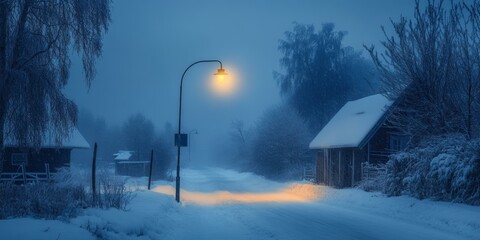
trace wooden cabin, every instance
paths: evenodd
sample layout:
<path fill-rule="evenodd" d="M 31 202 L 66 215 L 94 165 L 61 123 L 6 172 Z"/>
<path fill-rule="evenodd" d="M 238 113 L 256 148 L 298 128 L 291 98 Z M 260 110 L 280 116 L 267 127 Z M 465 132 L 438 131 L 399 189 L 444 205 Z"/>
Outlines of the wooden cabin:
<path fill-rule="evenodd" d="M 55 173 L 60 168 L 70 166 L 70 157 L 72 149 L 86 149 L 90 147 L 88 143 L 75 127 L 69 137 L 60 143 L 56 143 L 53 138 L 53 134 L 46 133 L 43 137 L 40 147 L 35 148 L 32 146 L 23 146 L 18 144 L 10 138 L 4 136 L 4 155 L 2 160 L 0 157 L 0 180 L 18 182 L 45 180 L 49 179 L 51 173 Z"/>
<path fill-rule="evenodd" d="M 316 150 L 316 181 L 330 186 L 339 187 L 351 187 L 361 180 L 363 171 L 362 167 L 367 163 L 374 165 L 377 164 L 386 163 L 390 154 L 397 151 L 404 149 L 409 139 L 408 137 L 398 133 L 394 128 L 390 127 L 386 120 L 393 103 L 380 93 L 353 101 L 347 102 L 335 115 L 310 143 L 310 149 Z"/>
<path fill-rule="evenodd" d="M 133 156 L 137 154 L 133 151 L 120 150 L 118 153 L 113 154 L 115 163 L 115 174 L 117 175 L 137 177 L 148 176 L 148 174 L 150 163 L 149 161 L 142 161 L 137 158 Z"/>

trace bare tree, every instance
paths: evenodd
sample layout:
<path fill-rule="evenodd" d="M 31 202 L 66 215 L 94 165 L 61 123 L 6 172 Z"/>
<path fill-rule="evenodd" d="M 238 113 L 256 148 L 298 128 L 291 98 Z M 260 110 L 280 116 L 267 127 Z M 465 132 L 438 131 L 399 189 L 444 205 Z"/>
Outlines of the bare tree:
<path fill-rule="evenodd" d="M 243 170 L 249 170 L 250 165 L 249 163 L 251 156 L 252 143 L 253 133 L 251 128 L 247 128 L 242 120 L 233 120 L 231 123 L 231 128 L 229 132 L 229 139 L 228 144 L 225 145 L 222 150 L 226 152 L 220 153 L 223 156 L 230 155 L 230 165 L 234 166 Z"/>
<path fill-rule="evenodd" d="M 95 61 L 101 55 L 102 43 L 102 37 L 107 30 L 110 19 L 110 0 L 0 0 L 0 152 L 4 149 L 4 136 L 24 144 L 28 143 L 39 146 L 43 135 L 47 130 L 58 143 L 69 134 L 77 119 L 77 109 L 74 103 L 65 97 L 61 91 L 67 83 L 69 77 L 70 57 L 69 53 L 72 47 L 82 58 L 85 81 L 88 88 L 95 75 Z"/>
<path fill-rule="evenodd" d="M 457 5 L 452 11 L 452 17 L 454 17 L 457 24 L 455 40 L 456 48 L 457 62 L 459 65 L 457 68 L 460 82 L 457 86 L 460 94 L 459 99 L 459 105 L 461 106 L 466 135 L 469 139 L 480 134 L 479 129 L 474 127 L 479 125 L 480 101 L 480 2 L 475 1 L 470 5 L 465 4 Z"/>
<path fill-rule="evenodd" d="M 236 140 L 236 141 L 241 143 L 242 147 L 245 147 L 246 143 L 246 130 L 244 124 L 245 123 L 241 120 L 233 120 L 231 124 L 231 128 L 230 136 Z"/>
<path fill-rule="evenodd" d="M 450 6 L 446 7 L 443 1 L 427 0 L 424 9 L 418 0 L 415 5 L 413 20 L 403 17 L 397 22 L 391 20 L 394 30 L 394 35 L 390 37 L 382 26 L 386 40 L 382 42 L 385 52 L 379 55 L 373 46 L 366 47 L 380 73 L 385 93 L 392 99 L 400 98 L 402 100 L 390 120 L 396 125 L 398 129 L 418 139 L 424 136 L 458 132 L 465 133 L 468 137 L 472 136 L 474 102 L 478 100 L 478 71 L 479 67 L 478 56 L 478 13 L 478 0 L 470 5 L 460 2 L 451 2 Z"/>

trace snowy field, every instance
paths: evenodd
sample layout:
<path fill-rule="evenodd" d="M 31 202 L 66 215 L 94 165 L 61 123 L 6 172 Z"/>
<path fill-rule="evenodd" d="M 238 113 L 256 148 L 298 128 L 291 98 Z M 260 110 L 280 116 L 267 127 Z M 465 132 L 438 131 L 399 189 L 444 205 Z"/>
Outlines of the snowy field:
<path fill-rule="evenodd" d="M 128 211 L 93 209 L 86 209 L 82 215 L 71 220 L 67 223 L 59 221 L 30 219 L 26 218 L 5 220 L 0 220 L 0 239 L 170 239 L 369 239 L 480 239 L 480 207 L 402 197 L 389 198 L 379 193 L 367 193 L 360 190 L 350 189 L 339 190 L 300 182 L 280 183 L 271 181 L 249 173 L 240 173 L 229 170 L 211 168 L 199 170 L 183 170 L 182 175 L 182 204 L 177 204 L 173 197 L 174 189 L 172 183 L 157 181 L 151 191 L 145 190 L 146 179 L 130 179 L 129 184 L 137 189 Z"/>

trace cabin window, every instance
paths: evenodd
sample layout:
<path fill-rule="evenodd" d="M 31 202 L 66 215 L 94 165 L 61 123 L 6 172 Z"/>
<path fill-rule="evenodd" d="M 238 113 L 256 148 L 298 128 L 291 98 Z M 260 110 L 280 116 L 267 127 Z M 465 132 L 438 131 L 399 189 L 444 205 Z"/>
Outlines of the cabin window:
<path fill-rule="evenodd" d="M 27 165 L 28 161 L 28 154 L 26 153 L 12 153 L 11 157 L 12 165 L 21 165 L 23 164 Z"/>
<path fill-rule="evenodd" d="M 390 150 L 394 152 L 403 151 L 406 147 L 409 140 L 409 137 L 405 135 L 393 134 L 391 134 L 390 137 Z"/>

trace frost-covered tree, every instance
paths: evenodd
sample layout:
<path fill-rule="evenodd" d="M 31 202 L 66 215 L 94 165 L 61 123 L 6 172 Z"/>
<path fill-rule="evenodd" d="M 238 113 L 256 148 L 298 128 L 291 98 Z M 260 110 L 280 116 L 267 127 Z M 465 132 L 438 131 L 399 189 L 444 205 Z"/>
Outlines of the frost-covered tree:
<path fill-rule="evenodd" d="M 308 144 L 311 138 L 305 123 L 298 115 L 293 108 L 287 105 L 281 105 L 270 109 L 265 112 L 255 129 L 252 146 L 251 169 L 255 172 L 270 178 L 277 179 L 301 179 L 304 167 L 313 158 L 309 155 Z"/>
<path fill-rule="evenodd" d="M 135 160 L 140 160 L 144 161 L 149 159 L 150 152 L 153 147 L 153 143 L 155 139 L 155 129 L 153 123 L 142 114 L 138 113 L 129 117 L 127 121 L 124 123 L 122 131 L 125 137 L 125 145 L 128 149 L 136 152 L 137 159 Z"/>
<path fill-rule="evenodd" d="M 171 124 L 167 122 L 164 127 L 164 128 L 155 139 L 153 143 L 154 147 L 153 146 L 154 154 L 153 173 L 153 177 L 156 178 L 165 179 L 168 175 L 168 170 L 173 166 L 174 160 L 174 155 L 173 138 L 174 132 L 173 128 Z"/>
<path fill-rule="evenodd" d="M 480 57 L 479 53 L 480 43 L 480 3 L 476 0 L 469 3 L 461 1 L 453 2 L 446 7 L 443 1 L 436 1 L 430 0 L 423 2 L 416 0 L 413 18 L 409 19 L 402 17 L 397 21 L 392 21 L 394 35 L 388 35 L 382 26 L 386 39 L 382 42 L 385 52 L 378 54 L 373 46 L 367 48 L 377 68 L 380 72 L 385 92 L 393 99 L 401 97 L 403 102 L 389 119 L 399 129 L 419 140 L 424 136 L 460 132 L 470 138 L 478 135 L 479 131 L 478 127 L 480 95 Z"/>
<path fill-rule="evenodd" d="M 88 87 L 95 76 L 95 61 L 101 55 L 102 45 L 102 38 L 108 27 L 110 20 L 110 0 L 0 0 L 0 151 L 3 151 L 4 141 L 4 134 L 21 143 L 32 143 L 38 146 L 45 131 L 49 129 L 58 143 L 67 136 L 77 119 L 77 109 L 74 103 L 65 97 L 62 92 L 69 78 L 70 54 L 72 47 L 82 58 L 85 81 Z"/>
<path fill-rule="evenodd" d="M 282 93 L 302 118 L 306 120 L 313 131 L 319 131 L 333 115 L 346 101 L 355 99 L 369 94 L 375 82 L 375 70 L 372 64 L 362 57 L 360 52 L 356 51 L 352 48 L 343 46 L 342 41 L 347 32 L 334 30 L 334 23 L 323 24 L 321 31 L 316 32 L 313 25 L 295 24 L 293 30 L 285 32 L 285 39 L 280 40 L 279 49 L 283 54 L 280 63 L 285 72 L 274 74 Z"/>

